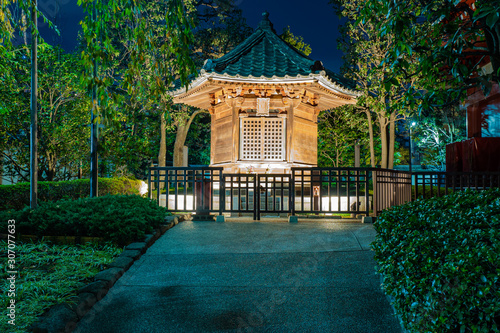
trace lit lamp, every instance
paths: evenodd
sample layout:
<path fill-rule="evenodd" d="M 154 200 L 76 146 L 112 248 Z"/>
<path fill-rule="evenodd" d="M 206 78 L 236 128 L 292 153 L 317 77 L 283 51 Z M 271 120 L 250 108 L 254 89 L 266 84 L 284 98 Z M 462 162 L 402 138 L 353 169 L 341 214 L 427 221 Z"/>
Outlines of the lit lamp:
<path fill-rule="evenodd" d="M 409 170 L 411 174 L 412 172 L 412 159 L 413 155 L 412 134 L 412 127 L 416 125 L 416 122 L 414 121 L 410 123 L 409 130 L 409 138 L 410 142 L 409 151 Z"/>

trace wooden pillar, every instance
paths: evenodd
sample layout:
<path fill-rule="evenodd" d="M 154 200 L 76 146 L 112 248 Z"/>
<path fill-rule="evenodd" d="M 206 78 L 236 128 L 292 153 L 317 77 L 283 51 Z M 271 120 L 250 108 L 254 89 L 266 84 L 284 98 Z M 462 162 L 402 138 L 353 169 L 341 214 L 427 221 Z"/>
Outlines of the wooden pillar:
<path fill-rule="evenodd" d="M 238 98 L 233 98 L 232 101 L 231 105 L 232 109 L 232 120 L 233 130 L 232 135 L 233 141 L 232 162 L 235 163 L 239 160 L 239 125 L 240 127 L 239 110 L 238 104 L 237 102 Z"/>
<path fill-rule="evenodd" d="M 211 138 L 210 157 L 210 165 L 214 165 L 215 148 L 214 146 L 216 141 L 215 128 L 214 118 L 214 114 L 211 111 Z"/>
<path fill-rule="evenodd" d="M 292 141 L 293 143 L 294 125 L 294 108 L 300 103 L 300 99 L 284 98 L 283 103 L 287 106 L 286 129 L 286 155 L 285 160 L 288 162 L 293 163 L 295 160 Z"/>

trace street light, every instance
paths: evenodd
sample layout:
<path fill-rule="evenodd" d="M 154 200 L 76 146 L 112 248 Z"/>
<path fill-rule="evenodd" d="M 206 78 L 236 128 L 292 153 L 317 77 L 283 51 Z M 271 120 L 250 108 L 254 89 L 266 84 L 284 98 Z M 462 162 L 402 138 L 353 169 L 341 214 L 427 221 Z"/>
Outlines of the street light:
<path fill-rule="evenodd" d="M 412 134 L 412 127 L 416 125 L 416 122 L 414 121 L 410 123 L 409 130 L 409 138 L 410 142 L 409 153 L 410 153 L 409 160 L 409 172 L 412 173 L 412 159 L 413 155 Z"/>

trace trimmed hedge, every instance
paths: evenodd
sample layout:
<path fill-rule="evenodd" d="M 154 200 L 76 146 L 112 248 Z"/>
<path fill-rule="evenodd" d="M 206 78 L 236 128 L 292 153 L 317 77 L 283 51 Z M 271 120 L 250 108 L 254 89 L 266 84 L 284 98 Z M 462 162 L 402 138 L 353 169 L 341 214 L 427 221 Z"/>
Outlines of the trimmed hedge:
<path fill-rule="evenodd" d="M 63 199 L 76 199 L 88 197 L 90 193 L 90 179 L 80 179 L 78 180 L 50 182 L 46 181 L 38 182 L 38 199 L 40 202 L 49 201 L 55 201 Z M 19 210 L 29 205 L 30 197 L 30 186 L 29 182 L 25 182 L 12 185 L 0 185 L 0 211 L 12 209 Z M 98 178 L 98 188 L 99 196 L 110 194 L 139 194 L 139 189 L 141 185 L 141 181 L 123 177 L 121 178 Z"/>
<path fill-rule="evenodd" d="M 145 234 L 150 233 L 156 228 L 163 224 L 168 213 L 164 207 L 160 207 L 152 200 L 135 195 L 108 195 L 100 197 L 71 200 L 62 200 L 55 202 L 43 202 L 34 210 L 27 207 L 19 211 L 0 212 L 0 220 L 3 226 L 3 230 L 7 230 L 7 221 L 13 218 L 16 222 L 16 233 L 23 235 L 52 236 L 101 237 L 121 246 L 143 239 Z"/>
<path fill-rule="evenodd" d="M 383 212 L 374 225 L 377 232 L 376 241 L 372 244 L 379 267 L 379 272 L 384 276 L 383 289 L 394 298 L 394 306 L 408 330 L 416 332 L 500 332 L 500 189 L 480 192 L 466 191 L 456 193 L 440 198 L 415 201 Z"/>

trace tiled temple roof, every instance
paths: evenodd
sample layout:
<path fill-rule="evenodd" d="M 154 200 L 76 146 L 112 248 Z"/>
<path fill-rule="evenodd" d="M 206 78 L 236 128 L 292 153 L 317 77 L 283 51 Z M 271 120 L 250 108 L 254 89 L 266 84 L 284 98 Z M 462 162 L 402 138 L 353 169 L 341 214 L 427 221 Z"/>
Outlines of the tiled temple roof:
<path fill-rule="evenodd" d="M 329 70 L 325 69 L 320 61 L 315 61 L 300 52 L 281 39 L 276 33 L 268 17 L 269 13 L 263 13 L 263 17 L 254 33 L 228 53 L 220 58 L 207 60 L 197 76 L 192 78 L 188 89 L 194 88 L 211 78 L 237 82 L 271 83 L 290 82 L 300 80 L 316 80 L 330 90 L 353 97 L 357 96 L 356 92 L 352 90 L 354 86 L 352 82 Z M 176 82 L 176 86 L 171 93 L 175 96 L 186 93 L 186 88 L 180 86 L 180 82 Z"/>

